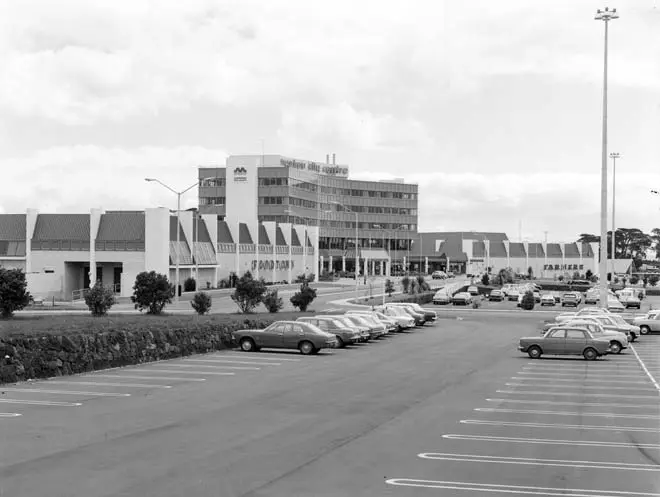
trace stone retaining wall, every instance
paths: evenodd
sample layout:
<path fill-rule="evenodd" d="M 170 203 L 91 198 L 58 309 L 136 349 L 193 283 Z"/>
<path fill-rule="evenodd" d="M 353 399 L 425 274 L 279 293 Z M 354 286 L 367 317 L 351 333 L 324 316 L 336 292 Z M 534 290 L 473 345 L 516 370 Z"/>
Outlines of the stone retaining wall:
<path fill-rule="evenodd" d="M 237 323 L 233 325 L 211 326 L 195 329 L 183 329 L 160 331 L 111 331 L 95 334 L 61 335 L 52 335 L 40 337 L 29 337 L 21 336 L 0 339 L 0 384 L 39 378 L 43 378 L 73 374 L 168 359 L 227 348 L 230 342 L 231 332 L 238 329 L 255 328 L 265 328 L 271 321 L 247 320 L 243 323 Z"/>

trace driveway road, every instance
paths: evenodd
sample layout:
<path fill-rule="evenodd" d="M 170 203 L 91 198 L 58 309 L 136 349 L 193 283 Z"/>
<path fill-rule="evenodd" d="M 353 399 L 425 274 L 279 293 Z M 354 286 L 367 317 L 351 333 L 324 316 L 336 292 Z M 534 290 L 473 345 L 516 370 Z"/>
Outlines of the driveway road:
<path fill-rule="evenodd" d="M 287 352 L 244 353 L 229 351 L 72 377 L 2 387 L 0 411 L 21 416 L 0 418 L 0 495 L 39 497 L 181 497 L 401 496 L 493 495 L 580 495 L 570 489 L 601 491 L 589 495 L 630 496 L 622 492 L 645 492 L 646 496 L 660 495 L 658 392 L 632 352 L 591 363 L 578 359 L 529 359 L 516 351 L 517 337 L 535 331 L 537 318 L 466 315 L 462 320 L 443 320 L 433 325 L 363 345 L 309 357 Z M 645 337 L 635 348 L 651 374 L 660 372 L 657 337 Z M 540 494 L 519 487 L 544 487 Z"/>

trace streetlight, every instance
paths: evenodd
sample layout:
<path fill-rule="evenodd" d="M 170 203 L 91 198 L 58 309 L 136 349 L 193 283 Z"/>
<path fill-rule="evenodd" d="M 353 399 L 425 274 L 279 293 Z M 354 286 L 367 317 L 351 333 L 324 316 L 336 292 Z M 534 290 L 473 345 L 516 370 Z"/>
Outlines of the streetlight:
<path fill-rule="evenodd" d="M 357 211 L 354 211 L 348 207 L 341 203 L 336 201 L 329 201 L 330 204 L 334 204 L 342 207 L 345 211 L 351 212 L 355 214 L 355 283 L 356 299 L 359 295 L 358 286 L 358 271 L 359 265 L 358 242 L 358 215 Z"/>
<path fill-rule="evenodd" d="M 183 194 L 195 187 L 199 185 L 199 180 L 187 188 L 181 191 L 177 191 L 156 178 L 145 178 L 145 182 L 156 182 L 177 195 L 177 228 L 176 232 L 177 238 L 175 279 L 175 303 L 179 304 L 179 287 L 180 283 L 179 274 L 180 257 L 179 255 L 180 247 L 179 249 L 180 241 L 180 201 Z"/>
<path fill-rule="evenodd" d="M 612 275 L 614 275 L 615 269 L 615 236 L 616 231 L 615 224 L 615 203 L 616 181 L 616 160 L 620 158 L 620 154 L 616 152 L 610 153 L 610 157 L 613 161 L 613 187 L 612 210 L 612 232 L 611 247 L 612 269 Z"/>
<path fill-rule="evenodd" d="M 607 98 L 608 36 L 609 22 L 619 17 L 615 9 L 610 10 L 606 6 L 605 11 L 598 9 L 594 18 L 595 20 L 604 21 L 604 54 L 603 87 L 602 138 L 601 163 L 601 211 L 600 262 L 599 266 L 600 278 L 600 306 L 606 308 L 608 300 L 607 265 Z"/>

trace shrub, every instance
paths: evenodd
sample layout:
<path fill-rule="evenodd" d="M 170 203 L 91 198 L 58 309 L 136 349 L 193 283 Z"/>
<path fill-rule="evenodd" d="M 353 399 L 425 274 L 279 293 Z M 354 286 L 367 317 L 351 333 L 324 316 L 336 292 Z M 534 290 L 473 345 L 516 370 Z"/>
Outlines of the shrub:
<path fill-rule="evenodd" d="M 208 293 L 204 292 L 196 292 L 191 302 L 192 307 L 198 315 L 202 315 L 207 314 L 210 310 L 212 306 L 212 298 Z"/>
<path fill-rule="evenodd" d="M 25 308 L 30 302 L 32 298 L 27 289 L 26 274 L 20 269 L 5 269 L 0 266 L 0 317 L 5 318 L 9 318 L 13 316 L 14 312 Z"/>
<path fill-rule="evenodd" d="M 472 303 L 472 308 L 477 309 L 481 307 L 481 301 L 479 300 L 473 300 Z"/>
<path fill-rule="evenodd" d="M 656 286 L 657 284 L 660 279 L 660 275 L 656 274 L 653 274 L 648 277 L 648 279 L 649 283 L 653 286 Z"/>
<path fill-rule="evenodd" d="M 113 287 L 104 287 L 99 281 L 94 286 L 85 293 L 84 297 L 85 303 L 93 316 L 102 316 L 106 315 L 109 309 L 116 303 Z"/>
<path fill-rule="evenodd" d="M 592 281 L 593 276 L 594 276 L 592 271 L 589 269 L 588 269 L 585 274 L 585 279 L 589 281 Z"/>
<path fill-rule="evenodd" d="M 414 294 L 419 293 L 419 286 L 416 279 L 410 279 L 408 293 L 410 294 Z"/>
<path fill-rule="evenodd" d="M 290 299 L 291 304 L 302 312 L 305 312 L 312 301 L 316 298 L 317 294 L 316 289 L 311 288 L 307 282 L 301 283 L 300 291 L 293 295 Z"/>
<path fill-rule="evenodd" d="M 195 278 L 191 277 L 188 277 L 184 282 L 183 288 L 184 292 L 192 292 L 196 290 L 196 282 Z"/>
<path fill-rule="evenodd" d="M 534 308 L 535 304 L 535 299 L 534 295 L 532 291 L 527 291 L 523 296 L 521 304 L 521 308 L 524 310 L 531 310 Z"/>
<path fill-rule="evenodd" d="M 278 295 L 278 290 L 274 289 L 267 292 L 263 299 L 263 303 L 267 309 L 271 313 L 276 313 L 283 308 L 283 303 L 282 299 Z"/>
<path fill-rule="evenodd" d="M 236 281 L 236 287 L 234 292 L 231 296 L 232 300 L 236 303 L 242 313 L 251 313 L 257 305 L 262 302 L 263 297 L 267 290 L 263 279 L 255 280 L 250 272 L 248 270 L 243 276 Z"/>
<path fill-rule="evenodd" d="M 207 289 L 211 289 L 211 283 L 210 281 L 206 281 L 206 287 Z"/>
<path fill-rule="evenodd" d="M 408 276 L 404 276 L 401 281 L 401 282 L 403 293 L 409 293 L 409 292 L 411 285 L 411 280 Z"/>
<path fill-rule="evenodd" d="M 153 270 L 149 272 L 142 272 L 137 275 L 135 283 L 133 287 L 134 292 L 130 300 L 135 304 L 135 308 L 140 310 L 147 309 L 147 314 L 160 314 L 167 303 L 171 303 L 171 299 L 174 294 L 174 289 L 165 275 L 157 273 Z"/>
<path fill-rule="evenodd" d="M 559 280 L 557 281 L 561 281 L 560 282 L 564 280 L 564 276 L 563 275 L 559 275 L 557 279 Z"/>
<path fill-rule="evenodd" d="M 483 275 L 481 280 L 482 284 L 482 285 L 487 286 L 490 284 L 490 278 L 488 274 L 487 273 Z"/>
<path fill-rule="evenodd" d="M 429 283 L 425 281 L 425 276 L 420 274 L 416 278 L 416 280 L 418 284 L 418 292 L 421 291 L 430 291 L 430 287 Z"/>
<path fill-rule="evenodd" d="M 530 281 L 533 277 L 533 269 L 530 265 L 527 270 L 528 279 L 530 279 Z"/>
<path fill-rule="evenodd" d="M 389 297 L 391 297 L 395 290 L 395 288 L 393 282 L 388 278 L 385 283 L 385 293 L 387 293 Z"/>

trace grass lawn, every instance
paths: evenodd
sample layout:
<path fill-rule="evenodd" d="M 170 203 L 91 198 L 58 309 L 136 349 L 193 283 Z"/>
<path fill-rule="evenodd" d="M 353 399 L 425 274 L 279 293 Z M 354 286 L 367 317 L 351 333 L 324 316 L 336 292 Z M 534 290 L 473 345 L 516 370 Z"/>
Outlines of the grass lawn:
<path fill-rule="evenodd" d="M 316 310 L 304 313 L 295 311 L 281 312 L 274 314 L 264 313 L 242 314 L 217 314 L 202 316 L 187 314 L 165 314 L 158 316 L 143 314 L 117 314 L 104 317 L 93 317 L 89 315 L 20 315 L 8 320 L 0 320 L 0 339 L 15 336 L 29 336 L 97 333 L 105 331 L 133 331 L 156 330 L 191 329 L 217 325 L 222 325 L 234 322 L 243 323 L 246 319 L 267 321 L 284 320 L 295 320 L 299 317 L 306 315 L 316 315 Z"/>

